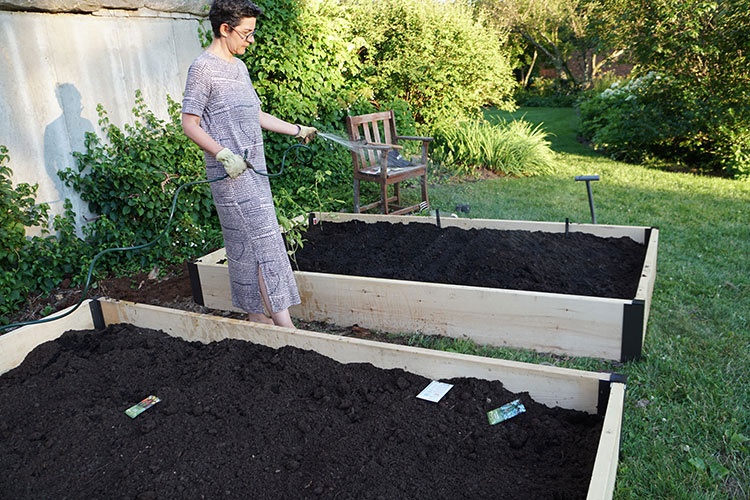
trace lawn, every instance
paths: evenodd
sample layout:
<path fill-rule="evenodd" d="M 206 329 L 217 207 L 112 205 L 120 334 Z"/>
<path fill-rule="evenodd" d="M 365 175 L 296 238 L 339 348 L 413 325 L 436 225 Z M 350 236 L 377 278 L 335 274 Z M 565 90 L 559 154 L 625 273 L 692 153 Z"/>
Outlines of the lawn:
<path fill-rule="evenodd" d="M 521 118 L 544 125 L 556 155 L 557 171 L 553 175 L 529 178 L 500 178 L 480 181 L 443 183 L 430 187 L 431 205 L 450 214 L 458 203 L 470 203 L 469 217 L 503 219 L 591 222 L 585 184 L 574 180 L 574 175 L 599 174 L 602 180 L 592 183 L 598 224 L 656 226 L 660 229 L 658 269 L 643 358 L 623 365 L 588 359 L 557 359 L 524 351 L 489 349 L 466 342 L 415 337 L 411 341 L 426 346 L 534 362 L 547 362 L 574 368 L 614 371 L 628 375 L 621 453 L 615 499 L 746 499 L 750 493 L 750 410 L 750 387 L 750 182 L 672 172 L 614 161 L 576 142 L 577 115 L 572 108 L 527 108 L 511 113 L 487 111 L 488 120 Z"/>

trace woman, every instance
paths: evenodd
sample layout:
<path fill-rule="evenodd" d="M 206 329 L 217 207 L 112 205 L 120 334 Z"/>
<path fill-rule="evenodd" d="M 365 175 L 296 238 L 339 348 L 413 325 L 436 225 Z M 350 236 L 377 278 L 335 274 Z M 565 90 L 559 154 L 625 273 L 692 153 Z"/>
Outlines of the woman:
<path fill-rule="evenodd" d="M 246 168 L 245 157 L 256 171 L 266 172 L 262 133 L 262 129 L 294 136 L 307 142 L 314 137 L 317 129 L 289 123 L 262 111 L 245 64 L 234 56 L 243 54 L 254 38 L 256 20 L 263 10 L 247 0 L 214 0 L 209 13 L 214 38 L 211 44 L 190 66 L 183 100 L 182 121 L 184 133 L 204 151 L 207 178 L 215 178 L 229 173 L 228 178 L 210 184 L 213 198 L 220 220 L 227 254 L 233 305 L 248 312 L 248 320 L 295 328 L 287 309 L 301 302 L 277 221 L 268 178 Z M 264 305 L 271 317 L 265 316 Z"/>

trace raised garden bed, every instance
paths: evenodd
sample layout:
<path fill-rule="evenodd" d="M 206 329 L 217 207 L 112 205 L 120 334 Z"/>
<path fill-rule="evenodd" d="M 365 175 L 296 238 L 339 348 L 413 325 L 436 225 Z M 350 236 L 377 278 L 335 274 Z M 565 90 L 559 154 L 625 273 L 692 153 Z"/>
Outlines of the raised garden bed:
<path fill-rule="evenodd" d="M 469 233 L 463 247 L 438 253 L 433 240 L 426 241 L 425 231 L 414 231 L 414 238 L 379 236 L 362 245 L 359 251 L 348 249 L 334 225 L 357 220 L 366 223 L 388 222 L 408 236 L 410 227 L 429 227 L 437 232 L 436 219 L 428 217 L 317 213 L 324 230 L 299 253 L 310 252 L 297 260 L 302 270 L 294 272 L 303 302 L 291 310 L 293 315 L 307 321 L 324 321 L 341 325 L 356 324 L 366 328 L 395 332 L 415 332 L 469 339 L 481 344 L 532 349 L 541 352 L 627 361 L 640 357 L 645 336 L 656 271 L 658 229 L 646 227 L 493 220 L 443 218 L 440 226 L 446 230 L 487 230 L 494 234 L 478 241 L 490 241 L 499 234 L 500 241 L 527 241 L 527 251 L 503 254 L 497 244 L 470 244 Z M 224 250 L 220 249 L 199 259 L 191 267 L 194 300 L 214 309 L 233 310 Z M 474 280 L 465 284 L 428 282 L 393 278 L 407 275 L 417 265 L 440 260 L 451 273 L 462 262 L 478 272 L 463 272 L 462 276 Z M 620 237 L 639 246 L 642 257 L 635 268 L 622 273 L 621 256 L 604 252 L 597 264 L 593 252 L 586 253 L 587 244 L 598 239 L 615 248 Z M 337 253 L 372 270 L 371 277 L 324 272 L 309 272 L 319 255 L 322 261 Z M 492 288 L 491 273 L 501 278 L 526 270 L 534 272 L 529 263 L 532 258 L 540 271 L 517 287 L 537 285 L 535 289 Z M 396 239 L 400 245 L 402 272 L 384 254 L 383 247 L 396 246 Z M 552 240 L 553 245 L 534 244 L 517 232 Z M 507 265 L 494 270 L 477 265 L 487 260 Z M 545 254 L 550 247 L 560 249 L 562 257 Z M 326 234 L 327 226 L 332 237 L 330 241 L 318 237 Z M 580 245 L 571 254 L 566 248 L 576 244 Z M 589 278 L 598 272 L 598 281 Z"/>
<path fill-rule="evenodd" d="M 13 369 L 38 345 L 22 366 L 0 379 L 5 397 L 0 405 L 0 486 L 14 498 L 67 497 L 148 498 L 240 497 L 267 498 L 490 498 L 501 492 L 514 497 L 607 499 L 613 496 L 625 386 L 614 375 L 525 364 L 360 340 L 104 299 L 89 303 L 57 322 L 24 327 L 0 337 L 0 374 Z M 489 427 L 484 413 L 516 397 L 517 392 L 528 410 L 511 420 Z M 449 380 L 456 385 L 440 404 L 429 403 L 413 397 L 431 379 Z M 132 421 L 123 410 L 151 393 L 163 401 Z M 155 329 L 181 339 L 214 344 L 191 344 L 146 329 Z M 53 344 L 67 329 L 98 331 L 69 333 Z"/>

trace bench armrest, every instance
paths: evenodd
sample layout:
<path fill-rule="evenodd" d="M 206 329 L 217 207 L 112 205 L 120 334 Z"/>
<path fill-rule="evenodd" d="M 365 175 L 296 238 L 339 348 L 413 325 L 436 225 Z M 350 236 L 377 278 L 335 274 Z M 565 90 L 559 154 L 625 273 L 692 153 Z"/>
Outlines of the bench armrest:
<path fill-rule="evenodd" d="M 434 138 L 430 137 L 426 137 L 410 136 L 396 136 L 396 139 L 411 140 L 417 140 L 421 141 L 432 142 Z"/>
<path fill-rule="evenodd" d="M 353 146 L 357 149 L 367 150 L 384 151 L 389 151 L 399 149 L 401 149 L 401 146 L 382 144 L 378 144 L 366 143 L 364 144 Z"/>

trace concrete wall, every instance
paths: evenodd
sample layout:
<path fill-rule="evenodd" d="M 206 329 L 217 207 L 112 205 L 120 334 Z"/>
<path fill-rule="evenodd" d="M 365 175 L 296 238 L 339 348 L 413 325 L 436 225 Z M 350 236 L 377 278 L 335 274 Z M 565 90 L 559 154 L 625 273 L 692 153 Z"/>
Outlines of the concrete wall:
<path fill-rule="evenodd" d="M 161 119 L 167 118 L 166 94 L 181 101 L 188 65 L 202 51 L 198 36 L 199 21 L 195 14 L 162 12 L 141 8 L 137 10 L 99 10 L 91 14 L 0 11 L 0 144 L 8 146 L 14 183 L 40 184 L 36 201 L 50 203 L 53 213 L 62 213 L 64 198 L 70 198 L 78 215 L 79 227 L 90 214 L 75 192 L 60 181 L 57 171 L 75 165 L 71 152 L 84 150 L 84 135 L 88 130 L 100 133 L 96 108 L 101 103 L 107 111 L 111 122 L 120 127 L 133 119 L 132 111 L 136 89 L 141 89 L 146 103 Z"/>

